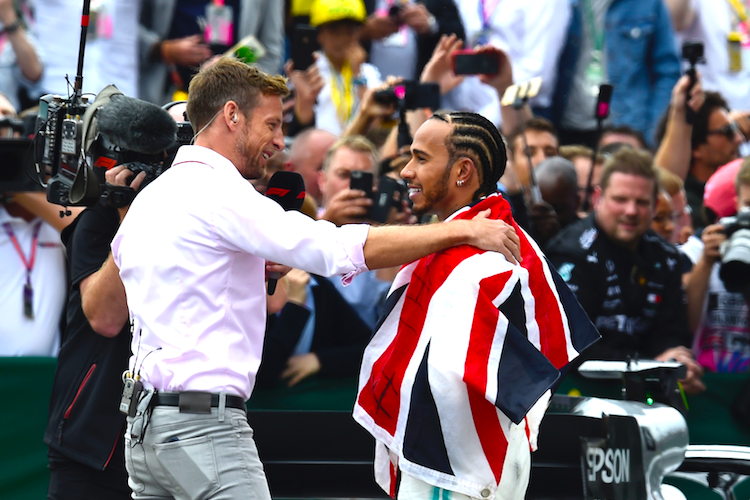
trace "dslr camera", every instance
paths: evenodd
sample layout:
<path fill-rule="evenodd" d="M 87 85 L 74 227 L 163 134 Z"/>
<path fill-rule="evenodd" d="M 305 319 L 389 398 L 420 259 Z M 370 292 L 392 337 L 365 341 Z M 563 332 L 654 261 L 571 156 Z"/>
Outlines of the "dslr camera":
<path fill-rule="evenodd" d="M 729 292 L 740 293 L 750 292 L 750 207 L 743 207 L 736 216 L 721 218 L 719 222 L 724 226 L 727 239 L 720 247 L 721 257 L 721 264 L 719 275 Z"/>

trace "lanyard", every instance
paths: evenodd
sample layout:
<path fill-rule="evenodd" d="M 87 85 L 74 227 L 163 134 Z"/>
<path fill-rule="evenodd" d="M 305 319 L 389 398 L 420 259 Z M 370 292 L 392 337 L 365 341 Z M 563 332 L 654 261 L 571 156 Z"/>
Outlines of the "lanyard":
<path fill-rule="evenodd" d="M 479 11 L 480 17 L 482 21 L 482 27 L 485 31 L 489 26 L 489 21 L 497 7 L 500 1 L 501 0 L 479 0 Z"/>
<path fill-rule="evenodd" d="M 734 12 L 741 22 L 745 22 L 747 19 L 747 12 L 745 6 L 742 1 L 738 0 L 727 0 L 727 1 Z"/>
<path fill-rule="evenodd" d="M 345 125 L 349 119 L 353 109 L 354 101 L 353 75 L 351 67 L 348 61 L 344 61 L 340 74 L 331 66 L 331 96 L 333 103 L 336 108 L 338 117 L 342 125 Z"/>
<path fill-rule="evenodd" d="M 593 9 L 592 0 L 583 0 L 584 14 L 585 21 L 594 45 L 594 50 L 598 52 L 602 51 L 604 43 L 604 30 L 598 30 L 595 21 L 594 11 Z"/>
<path fill-rule="evenodd" d="M 2 223 L 6 233 L 11 240 L 18 254 L 22 261 L 27 272 L 27 284 L 30 285 L 31 274 L 35 262 L 36 252 L 38 245 L 38 237 L 41 225 L 41 221 L 36 223 L 33 232 L 32 247 L 30 253 L 30 257 L 28 261 L 12 228 L 11 224 L 8 222 Z"/>

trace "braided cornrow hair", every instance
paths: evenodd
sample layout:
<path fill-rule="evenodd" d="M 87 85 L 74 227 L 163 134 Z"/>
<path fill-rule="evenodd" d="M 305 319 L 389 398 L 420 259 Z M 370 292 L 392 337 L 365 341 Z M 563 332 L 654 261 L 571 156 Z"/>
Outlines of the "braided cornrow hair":
<path fill-rule="evenodd" d="M 457 160 L 459 156 L 467 156 L 475 163 L 480 179 L 480 186 L 473 196 L 475 200 L 482 196 L 495 192 L 497 188 L 497 183 L 504 172 L 507 161 L 507 154 L 504 142 L 498 130 L 493 123 L 481 115 L 469 112 L 436 112 L 431 118 L 443 121 L 452 125 L 452 130 L 446 139 L 446 144 L 449 154 L 449 165 Z"/>

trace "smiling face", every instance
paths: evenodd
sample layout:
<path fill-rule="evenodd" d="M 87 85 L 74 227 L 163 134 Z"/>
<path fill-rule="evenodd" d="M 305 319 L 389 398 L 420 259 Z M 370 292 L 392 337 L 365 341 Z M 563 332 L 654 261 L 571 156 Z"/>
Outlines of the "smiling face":
<path fill-rule="evenodd" d="M 235 147 L 238 158 L 237 169 L 245 179 L 257 179 L 265 176 L 267 160 L 277 151 L 284 150 L 284 140 L 282 130 L 282 101 L 279 96 L 261 94 L 258 99 L 258 104 L 248 116 L 238 112 L 238 123 L 241 127 L 237 139 Z"/>
<path fill-rule="evenodd" d="M 433 119 L 425 122 L 416 132 L 411 147 L 411 159 L 401 171 L 401 176 L 407 183 L 409 191 L 409 197 L 413 203 L 412 211 L 419 216 L 429 213 L 435 213 L 440 220 L 444 220 L 455 211 L 469 203 L 473 192 L 470 188 L 464 189 L 457 189 L 455 178 L 458 172 L 458 168 L 454 169 L 455 162 L 450 162 L 449 152 L 446 146 L 446 139 L 453 128 L 450 124 Z"/>
<path fill-rule="evenodd" d="M 649 227 L 653 216 L 654 206 L 654 180 L 640 176 L 618 172 L 613 172 L 606 187 L 603 192 L 600 186 L 595 192 L 596 202 L 596 220 L 600 228 L 616 243 L 633 251 L 637 249 L 639 241 Z"/>

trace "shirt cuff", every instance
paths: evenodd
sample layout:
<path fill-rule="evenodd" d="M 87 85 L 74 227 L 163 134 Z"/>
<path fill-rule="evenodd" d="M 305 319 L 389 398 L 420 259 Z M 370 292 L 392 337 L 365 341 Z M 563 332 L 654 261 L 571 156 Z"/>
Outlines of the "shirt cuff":
<path fill-rule="evenodd" d="M 366 224 L 347 224 L 338 229 L 345 232 L 343 240 L 353 243 L 345 249 L 355 269 L 342 276 L 341 280 L 343 285 L 346 286 L 352 282 L 353 278 L 360 274 L 369 270 L 365 262 L 363 249 L 369 232 L 370 226 Z"/>

